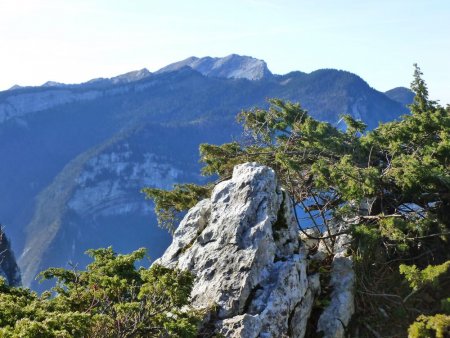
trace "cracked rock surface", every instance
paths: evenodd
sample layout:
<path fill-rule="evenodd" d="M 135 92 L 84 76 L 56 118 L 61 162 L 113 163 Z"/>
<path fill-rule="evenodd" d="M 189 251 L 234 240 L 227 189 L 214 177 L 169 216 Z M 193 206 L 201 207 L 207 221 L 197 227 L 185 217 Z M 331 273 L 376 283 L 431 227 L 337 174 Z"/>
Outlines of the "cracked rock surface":
<path fill-rule="evenodd" d="M 332 289 L 330 304 L 325 308 L 320 317 L 318 323 L 318 331 L 323 333 L 324 338 L 344 337 L 347 325 L 355 311 L 354 304 L 354 294 L 355 274 L 353 268 L 353 264 L 352 257 L 346 254 L 347 248 L 351 238 L 347 235 L 343 235 L 339 237 L 334 245 L 334 255 L 331 267 L 331 278 L 330 285 Z"/>
<path fill-rule="evenodd" d="M 246 163 L 235 167 L 232 178 L 219 184 L 214 188 L 211 198 L 201 201 L 187 213 L 174 235 L 173 242 L 162 257 L 155 262 L 172 268 L 189 269 L 196 277 L 191 295 L 193 307 L 212 309 L 209 318 L 208 327 L 213 327 L 215 332 L 227 337 L 255 338 L 260 337 L 304 337 L 308 320 L 317 294 L 320 293 L 320 283 L 318 274 L 307 276 L 307 250 L 299 240 L 298 228 L 290 198 L 279 186 L 275 173 L 271 168 L 254 163 Z"/>

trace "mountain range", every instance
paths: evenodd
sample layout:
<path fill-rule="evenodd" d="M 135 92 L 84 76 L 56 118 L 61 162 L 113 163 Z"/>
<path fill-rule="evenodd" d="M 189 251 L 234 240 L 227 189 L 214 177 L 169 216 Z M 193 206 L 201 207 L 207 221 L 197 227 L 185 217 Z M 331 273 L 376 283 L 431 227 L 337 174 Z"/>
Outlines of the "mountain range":
<path fill-rule="evenodd" d="M 218 144 L 241 138 L 241 127 L 235 123 L 235 116 L 240 110 L 268 106 L 267 99 L 275 97 L 298 102 L 314 117 L 338 125 L 341 114 L 348 113 L 373 128 L 380 122 L 391 121 L 408 112 L 406 105 L 412 101 L 411 91 L 400 87 L 384 93 L 372 88 L 357 75 L 341 70 L 323 69 L 308 73 L 296 71 L 283 75 L 272 74 L 264 61 L 245 56 L 231 55 L 223 58 L 190 58 L 167 66 L 154 73 L 144 69 L 109 78 L 94 79 L 81 84 L 63 84 L 50 81 L 39 87 L 15 87 L 0 93 L 0 192 L 0 219 L 12 243 L 22 274 L 23 284 L 40 290 L 34 278 L 38 272 L 50 266 L 66 266 L 70 263 L 82 268 L 88 261 L 82 253 L 87 249 L 112 245 L 117 252 L 128 252 L 139 247 L 148 247 L 151 259 L 158 258 L 170 242 L 170 235 L 157 227 L 151 201 L 146 201 L 139 190 L 145 186 L 168 188 L 179 182 L 205 182 L 208 178 L 199 176 L 198 145 L 205 142 Z"/>

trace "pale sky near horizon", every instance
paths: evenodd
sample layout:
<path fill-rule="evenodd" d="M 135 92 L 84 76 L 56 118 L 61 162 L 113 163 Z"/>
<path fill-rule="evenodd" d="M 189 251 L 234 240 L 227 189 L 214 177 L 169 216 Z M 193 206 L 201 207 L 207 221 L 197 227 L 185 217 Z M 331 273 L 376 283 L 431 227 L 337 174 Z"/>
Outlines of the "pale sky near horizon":
<path fill-rule="evenodd" d="M 49 80 L 67 83 L 79 83 L 98 77 L 110 77 L 133 70 L 144 68 L 154 71 L 168 64 L 193 56 L 224 56 L 234 53 L 264 59 L 273 73 L 282 74 L 296 70 L 307 72 L 322 68 L 342 69 L 358 74 L 374 88 L 383 91 L 399 86 L 410 86 L 415 61 L 421 67 L 429 87 L 431 99 L 439 99 L 442 104 L 450 103 L 450 0 L 444 0 L 318 0 L 230 0 L 224 1 L 195 0 L 0 0 L 0 91 L 15 85 L 40 85 Z"/>

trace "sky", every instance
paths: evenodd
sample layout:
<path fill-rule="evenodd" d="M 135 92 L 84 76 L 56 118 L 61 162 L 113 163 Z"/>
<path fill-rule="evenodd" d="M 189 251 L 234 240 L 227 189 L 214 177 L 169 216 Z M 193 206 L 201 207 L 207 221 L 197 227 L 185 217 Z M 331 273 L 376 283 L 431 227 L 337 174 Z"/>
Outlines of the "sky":
<path fill-rule="evenodd" d="M 322 68 L 343 69 L 357 74 L 377 90 L 385 91 L 398 86 L 410 86 L 414 63 L 418 63 L 422 70 L 430 92 L 430 98 L 440 100 L 441 104 L 450 103 L 450 0 L 440 0 L 230 0 L 224 1 L 200 0 L 0 0 L 0 90 L 5 90 L 14 85 L 40 85 L 49 80 L 67 83 L 77 83 L 100 77 L 109 77 L 145 67 L 153 72 L 168 64 L 193 56 L 201 57 L 205 56 L 222 57 L 233 53 L 265 60 L 273 73 L 283 74 L 296 70 L 309 72 Z"/>

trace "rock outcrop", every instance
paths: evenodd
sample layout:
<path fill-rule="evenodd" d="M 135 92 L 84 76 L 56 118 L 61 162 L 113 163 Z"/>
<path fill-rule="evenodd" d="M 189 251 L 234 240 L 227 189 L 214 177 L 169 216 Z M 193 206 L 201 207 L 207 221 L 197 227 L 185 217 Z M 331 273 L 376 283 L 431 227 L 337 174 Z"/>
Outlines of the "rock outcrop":
<path fill-rule="evenodd" d="M 353 264 L 352 257 L 347 254 L 347 251 L 350 240 L 350 236 L 345 234 L 338 237 L 334 244 L 333 251 L 334 254 L 331 265 L 331 273 L 330 286 L 332 290 L 330 297 L 330 304 L 324 310 L 320 316 L 317 327 L 319 331 L 323 333 L 324 337 L 344 337 L 346 327 L 355 311 L 354 306 L 354 292 L 355 274 L 353 268 Z M 338 227 L 334 233 L 342 232 L 344 229 Z"/>
<path fill-rule="evenodd" d="M 308 274 L 308 250 L 299 239 L 298 228 L 289 196 L 280 187 L 273 169 L 254 163 L 247 163 L 235 167 L 232 178 L 219 184 L 214 188 L 211 198 L 201 201 L 187 213 L 174 235 L 173 242 L 162 257 L 154 263 L 173 268 L 186 269 L 196 274 L 192 295 L 192 306 L 209 310 L 209 315 L 205 321 L 203 330 L 221 334 L 226 337 L 254 338 L 259 337 L 304 337 L 315 300 L 321 290 L 319 273 Z M 333 268 L 339 275 L 330 277 L 337 288 L 335 296 L 340 299 L 341 286 L 338 281 L 342 278 L 349 281 L 341 287 L 350 293 L 353 286 L 352 278 L 345 275 L 352 272 L 350 259 L 349 271 L 341 270 L 336 262 Z M 323 332 L 326 337 L 344 337 L 342 328 L 326 328 Z M 354 308 L 344 309 L 332 302 L 333 309 L 329 310 L 331 316 L 345 309 L 351 315 Z M 343 324 L 347 325 L 349 318 L 343 318 Z"/>
<path fill-rule="evenodd" d="M 21 286 L 21 277 L 20 272 L 18 267 L 13 253 L 11 249 L 10 243 L 3 231 L 0 227 L 0 277 L 3 277 L 6 281 L 8 285 L 15 286 Z"/>

